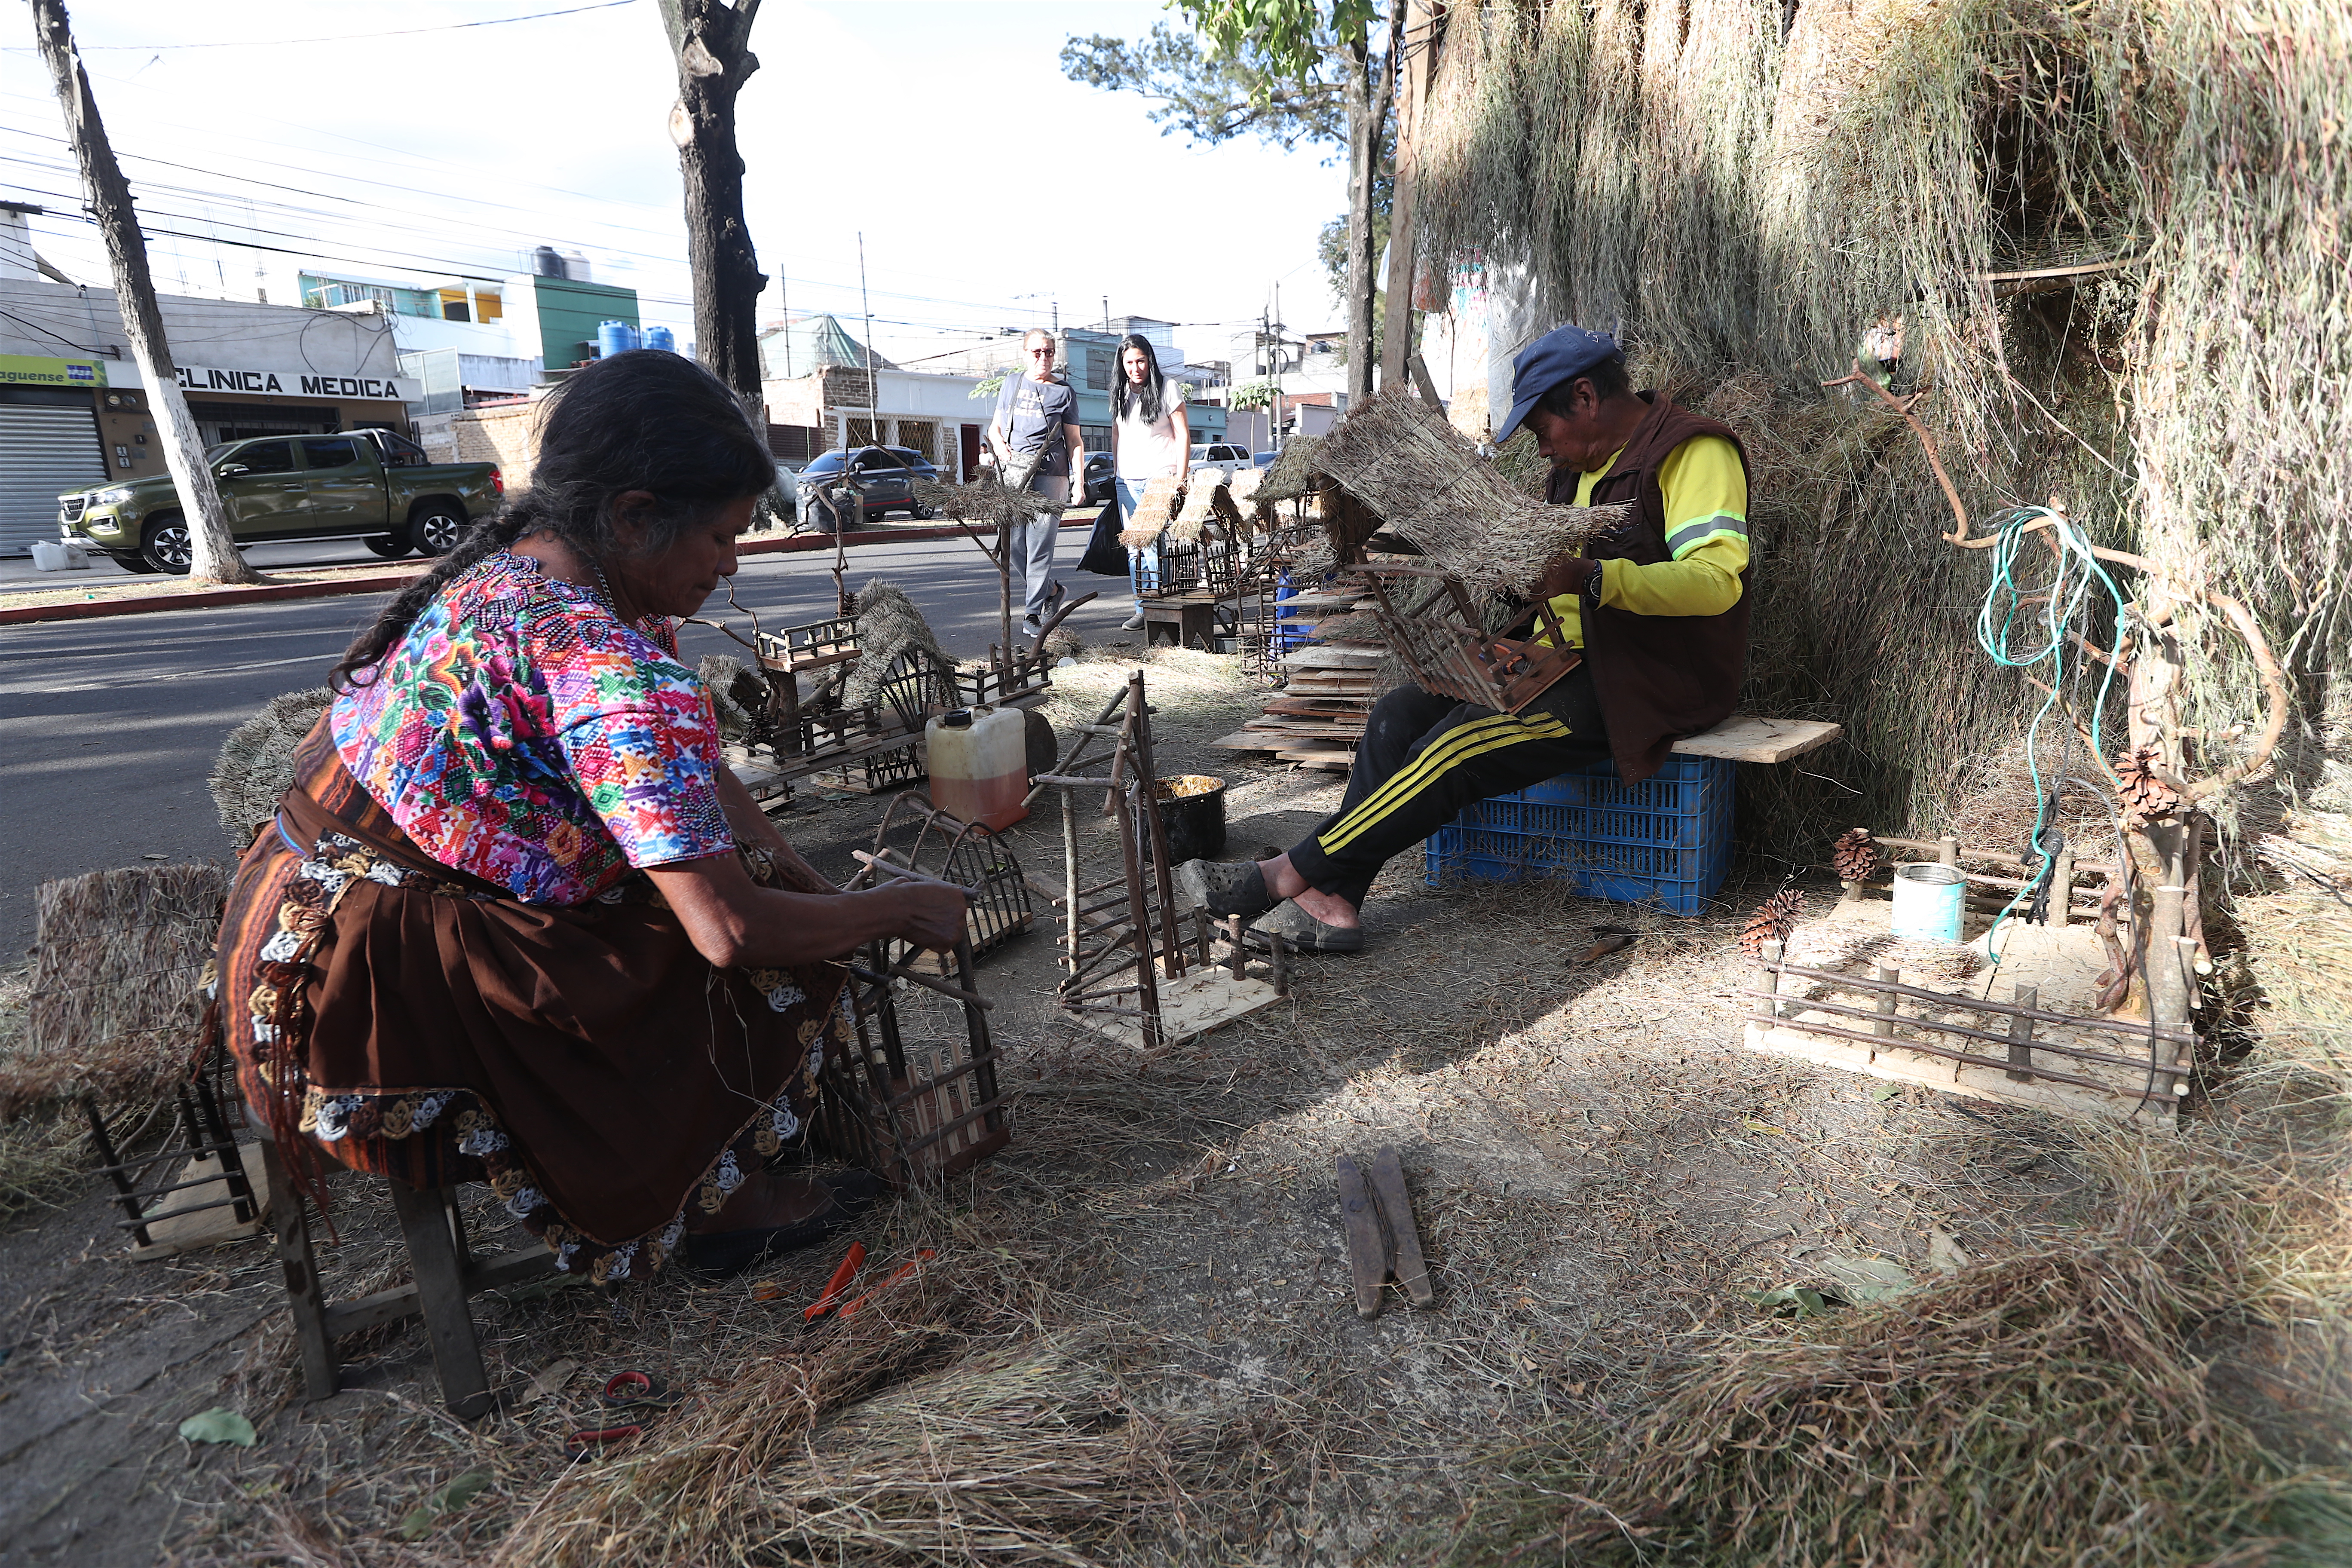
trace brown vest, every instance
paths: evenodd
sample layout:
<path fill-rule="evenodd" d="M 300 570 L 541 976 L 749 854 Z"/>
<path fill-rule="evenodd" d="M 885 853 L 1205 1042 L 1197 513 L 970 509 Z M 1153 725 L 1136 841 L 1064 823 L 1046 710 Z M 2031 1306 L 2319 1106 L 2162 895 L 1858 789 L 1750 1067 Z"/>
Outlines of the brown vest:
<path fill-rule="evenodd" d="M 1638 783 L 1662 768 L 1675 740 L 1706 731 L 1734 712 L 1748 647 L 1751 597 L 1743 571 L 1740 597 L 1729 609 L 1712 616 L 1649 616 L 1583 601 L 1583 642 L 1618 771 L 1626 783 Z M 1637 515 L 1619 530 L 1591 541 L 1584 552 L 1593 560 L 1622 559 L 1646 564 L 1667 561 L 1664 502 L 1656 470 L 1678 446 L 1695 437 L 1716 436 L 1731 442 L 1747 474 L 1745 451 L 1728 426 L 1682 408 L 1656 393 L 1638 394 L 1651 406 L 1612 467 L 1593 487 L 1590 505 L 1635 501 Z M 1573 503 L 1580 474 L 1560 467 L 1549 477 L 1547 500 L 1559 504 Z"/>

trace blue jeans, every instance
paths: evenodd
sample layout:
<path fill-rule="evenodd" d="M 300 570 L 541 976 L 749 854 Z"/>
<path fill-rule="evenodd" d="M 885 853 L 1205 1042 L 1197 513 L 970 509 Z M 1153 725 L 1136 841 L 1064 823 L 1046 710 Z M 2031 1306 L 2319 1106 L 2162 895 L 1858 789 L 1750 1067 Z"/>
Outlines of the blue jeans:
<path fill-rule="evenodd" d="M 1157 586 L 1159 580 L 1160 557 L 1157 542 L 1140 547 L 1130 547 L 1129 551 L 1131 589 L 1135 592 L 1134 607 L 1139 616 L 1143 608 L 1142 592 Z M 1120 520 L 1123 525 L 1130 524 L 1150 481 L 1119 477 L 1115 479 L 1115 496 Z"/>

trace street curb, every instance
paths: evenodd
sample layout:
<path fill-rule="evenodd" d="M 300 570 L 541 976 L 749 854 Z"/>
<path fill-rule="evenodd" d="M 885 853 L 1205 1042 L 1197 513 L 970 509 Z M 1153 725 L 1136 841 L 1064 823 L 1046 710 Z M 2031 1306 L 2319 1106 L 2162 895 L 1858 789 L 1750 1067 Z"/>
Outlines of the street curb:
<path fill-rule="evenodd" d="M 201 609 L 248 603 L 308 599 L 394 590 L 420 574 L 421 569 L 324 581 L 223 588 L 205 593 L 78 601 L 0 609 L 0 625 L 76 620 L 189 609 Z M 859 531 L 839 537 L 844 548 L 966 537 L 965 525 L 883 531 Z M 738 555 L 831 552 L 835 536 L 805 533 L 779 539 L 750 541 L 739 546 Z M 1092 528 L 1098 514 L 1062 521 L 1062 529 Z"/>

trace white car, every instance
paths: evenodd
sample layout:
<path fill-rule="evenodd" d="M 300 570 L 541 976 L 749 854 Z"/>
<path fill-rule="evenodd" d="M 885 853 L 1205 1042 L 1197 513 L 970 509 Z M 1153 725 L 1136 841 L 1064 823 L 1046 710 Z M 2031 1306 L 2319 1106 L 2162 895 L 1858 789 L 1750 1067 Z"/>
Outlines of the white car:
<path fill-rule="evenodd" d="M 1252 456 L 1246 447 L 1235 445 L 1213 443 L 1192 446 L 1190 467 L 1195 472 L 1207 468 L 1222 469 L 1230 475 L 1254 467 Z"/>

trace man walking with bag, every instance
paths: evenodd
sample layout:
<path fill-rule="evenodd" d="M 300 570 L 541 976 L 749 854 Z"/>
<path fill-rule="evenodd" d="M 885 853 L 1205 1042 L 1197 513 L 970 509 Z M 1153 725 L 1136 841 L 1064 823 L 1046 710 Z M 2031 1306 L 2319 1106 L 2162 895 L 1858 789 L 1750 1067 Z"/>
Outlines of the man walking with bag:
<path fill-rule="evenodd" d="M 1009 487 L 1031 490 L 1061 506 L 1072 503 L 1074 485 L 1082 487 L 1085 456 L 1074 391 L 1055 374 L 1055 340 L 1047 331 L 1034 328 L 1024 339 L 1024 372 L 1008 377 L 990 426 L 990 443 L 997 458 L 999 476 Z M 1009 544 L 1014 560 L 1023 563 L 1025 578 L 1024 632 L 1036 637 L 1055 589 L 1052 577 L 1060 518 L 1051 514 L 1014 524 Z"/>

